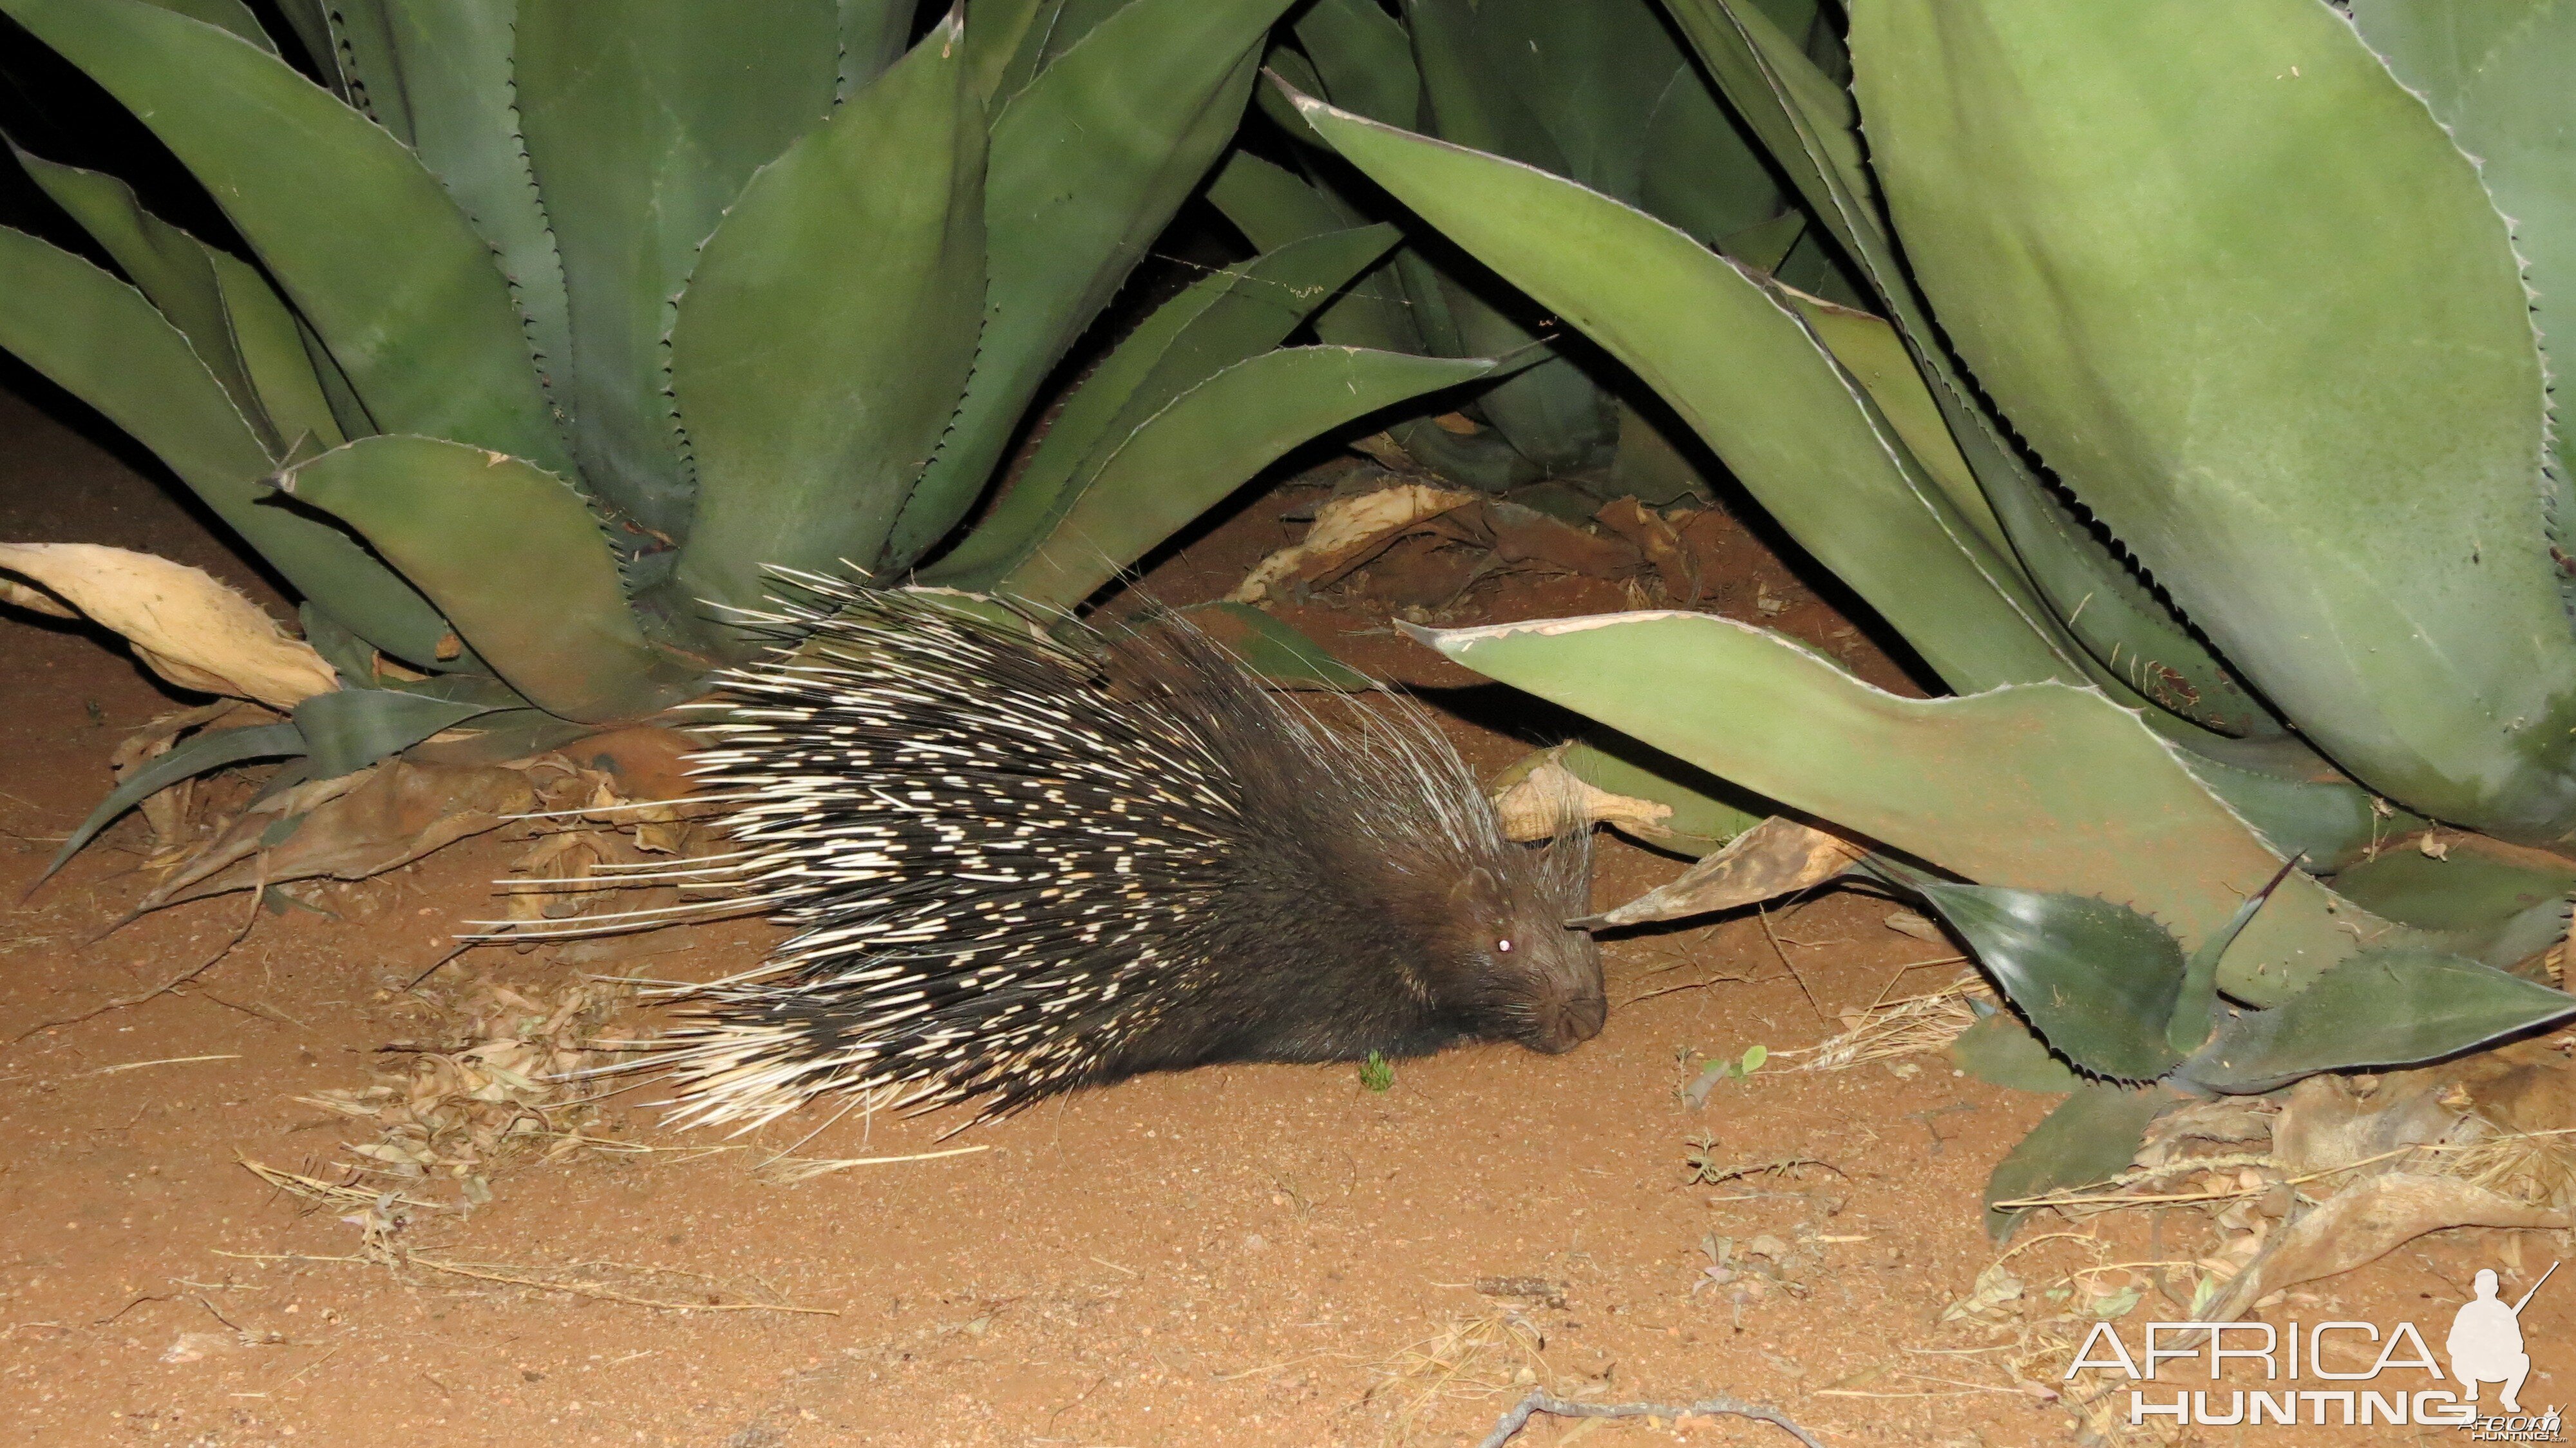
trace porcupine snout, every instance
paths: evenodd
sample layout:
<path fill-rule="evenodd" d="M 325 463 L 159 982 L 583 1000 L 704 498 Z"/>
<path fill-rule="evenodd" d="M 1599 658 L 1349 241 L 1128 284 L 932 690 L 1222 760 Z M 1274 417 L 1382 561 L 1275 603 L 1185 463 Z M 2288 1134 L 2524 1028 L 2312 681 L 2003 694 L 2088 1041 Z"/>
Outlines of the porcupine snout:
<path fill-rule="evenodd" d="M 1577 931 L 1565 931 L 1566 940 L 1550 940 L 1543 936 L 1531 942 L 1530 950 L 1558 957 L 1541 968 L 1530 1028 L 1520 1039 L 1527 1047 L 1545 1054 L 1564 1054 L 1598 1035 L 1606 1021 L 1607 1000 L 1596 947 L 1589 937 Z"/>

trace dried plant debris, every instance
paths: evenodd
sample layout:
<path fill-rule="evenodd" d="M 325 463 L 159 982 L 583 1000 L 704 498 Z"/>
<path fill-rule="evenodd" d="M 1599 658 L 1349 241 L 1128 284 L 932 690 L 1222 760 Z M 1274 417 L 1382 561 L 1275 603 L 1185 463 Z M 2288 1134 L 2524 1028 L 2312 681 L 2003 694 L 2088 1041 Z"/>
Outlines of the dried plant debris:
<path fill-rule="evenodd" d="M 1845 1029 L 1817 1045 L 1773 1052 L 1783 1058 L 1801 1058 L 1792 1069 L 1811 1071 L 1841 1070 L 1876 1062 L 1941 1051 L 1979 1018 L 1970 1001 L 1994 1002 L 1993 990 L 1975 973 L 1964 973 L 1937 991 L 1843 1011 L 1839 1018 Z"/>
<path fill-rule="evenodd" d="M 1412 1440 L 1426 1416 L 1447 1400 L 1483 1401 L 1551 1383 L 1554 1376 L 1545 1359 L 1546 1338 L 1542 1330 L 1513 1309 L 1451 1322 L 1437 1334 L 1408 1345 L 1373 1369 L 1376 1380 L 1363 1399 L 1388 1413 L 1385 1442 L 1398 1445 Z"/>
<path fill-rule="evenodd" d="M 506 925 L 520 927 L 669 907 L 680 903 L 679 889 L 659 879 L 666 867 L 722 849 L 722 843 L 703 821 L 711 807 L 682 800 L 633 799 L 621 791 L 618 776 L 609 770 L 581 765 L 559 753 L 532 760 L 522 770 L 537 793 L 539 818 L 528 821 L 529 844 L 512 865 L 512 878 L 504 883 Z M 534 949 L 534 938 L 521 938 L 521 949 Z"/>
<path fill-rule="evenodd" d="M 378 1134 L 347 1146 L 357 1171 L 377 1181 L 455 1182 L 467 1205 L 489 1199 L 489 1177 L 504 1166 L 532 1159 L 557 1159 L 583 1149 L 635 1149 L 606 1135 L 593 1082 L 578 1074 L 617 1055 L 600 1043 L 600 1032 L 632 995 L 631 987 L 607 981 L 574 981 L 550 993 L 531 993 L 490 981 L 474 981 L 457 992 L 452 1035 L 440 1045 L 397 1044 L 382 1054 L 398 1065 L 364 1087 L 321 1091 L 295 1099 L 365 1123 Z"/>
<path fill-rule="evenodd" d="M 408 1241 L 416 1209 L 437 1207 L 390 1192 L 374 1194 L 240 1157 L 241 1164 L 275 1188 L 326 1209 L 349 1208 L 339 1220 L 361 1230 L 358 1251 L 340 1255 L 280 1254 L 217 1252 L 222 1257 L 270 1263 L 366 1265 L 392 1269 L 399 1278 L 423 1271 L 454 1279 L 660 1310 L 838 1315 L 837 1309 L 793 1304 L 767 1282 L 745 1289 L 698 1272 L 608 1261 L 586 1260 L 556 1265 L 525 1265 L 462 1260 L 419 1250 Z"/>

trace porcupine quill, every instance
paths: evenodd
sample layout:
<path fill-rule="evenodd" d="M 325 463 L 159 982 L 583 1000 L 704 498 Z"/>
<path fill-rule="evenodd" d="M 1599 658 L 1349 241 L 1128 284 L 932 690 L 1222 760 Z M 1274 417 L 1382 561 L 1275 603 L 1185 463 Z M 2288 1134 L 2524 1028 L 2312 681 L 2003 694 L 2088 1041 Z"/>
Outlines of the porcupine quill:
<path fill-rule="evenodd" d="M 687 988 L 691 1020 L 633 1065 L 667 1072 L 679 1122 L 760 1124 L 825 1093 L 901 1088 L 904 1107 L 982 1101 L 981 1120 L 1066 1090 L 1148 1072 L 1235 1061 L 1316 1062 L 1425 1054 L 1465 1040 L 1510 1041 L 1555 1054 L 1596 1035 L 1607 1012 L 1597 947 L 1565 922 L 1588 912 L 1588 842 L 1571 826 L 1543 851 L 1511 843 L 1462 759 L 1409 701 L 1335 729 L 1259 685 L 1216 643 L 1178 623 L 1060 642 L 1027 622 L 988 621 L 912 595 L 797 574 L 794 596 L 757 620 L 781 640 L 771 657 L 731 673 L 690 773 L 732 810 L 721 822 L 733 851 L 693 867 L 706 906 L 765 908 L 796 932 L 754 971 Z"/>

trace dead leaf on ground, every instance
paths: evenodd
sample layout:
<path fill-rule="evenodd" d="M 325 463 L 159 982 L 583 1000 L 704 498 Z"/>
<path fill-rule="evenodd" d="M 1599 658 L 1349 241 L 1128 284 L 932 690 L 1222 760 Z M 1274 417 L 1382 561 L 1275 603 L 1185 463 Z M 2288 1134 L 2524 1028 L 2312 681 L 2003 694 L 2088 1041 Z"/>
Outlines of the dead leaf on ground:
<path fill-rule="evenodd" d="M 160 716 L 123 740 L 110 757 L 111 774 L 120 784 L 155 759 L 169 752 L 184 734 L 208 727 L 247 707 L 237 700 L 225 700 Z M 145 798 L 138 806 L 153 834 L 156 852 L 153 864 L 162 863 L 161 856 L 187 845 L 197 830 L 198 780 L 182 780 Z"/>
<path fill-rule="evenodd" d="M 1691 917 L 1751 905 L 1820 884 L 1840 875 L 1867 852 L 1862 846 L 1784 817 L 1769 817 L 1718 851 L 1696 862 L 1674 880 L 1583 923 L 1590 926 L 1621 926 Z"/>
<path fill-rule="evenodd" d="M 2354 1182 L 2290 1226 L 2273 1234 L 2269 1244 L 2233 1279 L 2203 1320 L 2232 1321 L 2268 1294 L 2352 1270 L 2425 1233 L 2459 1226 L 2564 1229 L 2572 1224 L 2566 1212 L 2531 1206 L 2452 1177 L 2391 1173 Z"/>
<path fill-rule="evenodd" d="M 1479 495 L 1417 483 L 1406 483 L 1368 493 L 1330 500 L 1319 507 L 1313 524 L 1303 541 L 1270 555 L 1254 567 L 1228 598 L 1236 602 L 1256 602 L 1269 594 L 1272 586 L 1295 576 L 1311 580 L 1357 566 L 1418 524 L 1450 510 L 1479 502 Z"/>
<path fill-rule="evenodd" d="M 1628 541 L 1655 570 L 1662 583 L 1666 600 L 1684 606 L 1697 600 L 1703 589 L 1696 564 L 1673 523 L 1632 496 L 1605 505 L 1594 515 L 1600 523 Z"/>
<path fill-rule="evenodd" d="M 1567 815 L 1587 823 L 1606 823 L 1618 829 L 1654 838 L 1669 837 L 1673 807 L 1662 802 L 1617 794 L 1596 787 L 1562 766 L 1563 745 L 1539 753 L 1493 799 L 1507 838 L 1526 842 L 1552 838 Z"/>
<path fill-rule="evenodd" d="M 0 544 L 0 568 L 33 580 L 44 592 L 10 583 L 0 598 L 55 616 L 82 616 L 126 638 L 138 657 L 157 674 L 182 688 L 258 701 L 283 712 L 309 696 L 338 688 L 337 675 L 312 646 L 289 636 L 266 610 L 202 570 L 146 553 L 89 544 Z"/>
<path fill-rule="evenodd" d="M 394 758 L 353 775 L 296 787 L 248 809 L 184 869 L 144 898 L 137 912 L 248 887 L 263 878 L 270 884 L 326 876 L 342 880 L 364 879 L 418 859 L 454 841 L 496 828 L 531 807 L 536 795 L 521 772 L 507 768 L 427 766 Z"/>

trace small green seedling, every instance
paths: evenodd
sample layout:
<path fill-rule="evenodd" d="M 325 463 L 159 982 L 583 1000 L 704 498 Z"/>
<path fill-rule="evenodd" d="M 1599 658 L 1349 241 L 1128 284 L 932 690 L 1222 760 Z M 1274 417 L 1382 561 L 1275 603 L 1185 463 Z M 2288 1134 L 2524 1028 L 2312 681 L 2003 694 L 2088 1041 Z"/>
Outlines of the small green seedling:
<path fill-rule="evenodd" d="M 1373 1050 L 1358 1068 L 1359 1083 L 1364 1089 L 1373 1093 L 1383 1093 L 1391 1089 L 1395 1081 L 1395 1069 L 1382 1053 Z"/>

